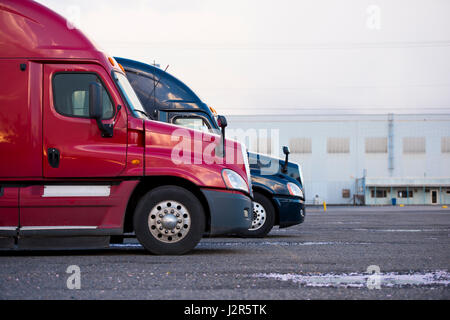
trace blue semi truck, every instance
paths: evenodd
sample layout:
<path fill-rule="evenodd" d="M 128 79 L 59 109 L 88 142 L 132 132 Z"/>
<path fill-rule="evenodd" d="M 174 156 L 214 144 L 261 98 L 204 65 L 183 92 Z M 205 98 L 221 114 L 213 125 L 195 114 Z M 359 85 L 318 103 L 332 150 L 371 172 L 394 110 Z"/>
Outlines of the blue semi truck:
<path fill-rule="evenodd" d="M 275 225 L 283 228 L 303 223 L 305 216 L 305 201 L 303 181 L 301 171 L 301 167 L 297 164 L 288 161 L 289 147 L 282 147 L 285 155 L 285 160 L 271 157 L 266 155 L 249 152 L 249 158 L 253 191 L 254 195 L 252 224 L 249 230 L 239 234 L 246 237 L 265 237 Z M 185 84 L 167 72 L 155 66 L 124 58 L 115 57 L 116 61 L 124 68 L 128 79 L 150 118 L 160 121 L 199 130 L 217 132 L 221 129 L 217 118 L 222 119 L 222 126 L 225 118 L 217 115 L 216 111 L 205 103 Z M 271 165 L 273 161 L 276 165 L 275 170 L 268 175 L 263 169 Z"/>

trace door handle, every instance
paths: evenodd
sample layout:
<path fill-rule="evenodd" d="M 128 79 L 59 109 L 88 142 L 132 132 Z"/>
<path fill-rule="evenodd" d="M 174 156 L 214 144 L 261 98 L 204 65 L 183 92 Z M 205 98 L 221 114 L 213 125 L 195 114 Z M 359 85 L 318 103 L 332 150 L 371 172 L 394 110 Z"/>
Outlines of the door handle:
<path fill-rule="evenodd" d="M 48 161 L 51 167 L 56 168 L 60 167 L 59 166 L 60 158 L 60 153 L 58 149 L 54 148 L 49 148 L 48 151 Z"/>

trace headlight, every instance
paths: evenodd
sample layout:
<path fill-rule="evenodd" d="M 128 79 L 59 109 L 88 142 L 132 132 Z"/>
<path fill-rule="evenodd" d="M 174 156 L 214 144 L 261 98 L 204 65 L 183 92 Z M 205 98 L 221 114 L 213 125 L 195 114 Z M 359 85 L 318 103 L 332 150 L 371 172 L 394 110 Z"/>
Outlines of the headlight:
<path fill-rule="evenodd" d="M 228 169 L 224 169 L 222 172 L 222 176 L 225 184 L 227 188 L 232 189 L 241 190 L 248 193 L 249 191 L 248 185 L 245 181 L 239 174 L 232 170 Z"/>
<path fill-rule="evenodd" d="M 287 187 L 291 195 L 299 197 L 303 197 L 303 193 L 300 187 L 299 188 L 296 184 L 289 182 L 288 184 L 287 182 Z"/>

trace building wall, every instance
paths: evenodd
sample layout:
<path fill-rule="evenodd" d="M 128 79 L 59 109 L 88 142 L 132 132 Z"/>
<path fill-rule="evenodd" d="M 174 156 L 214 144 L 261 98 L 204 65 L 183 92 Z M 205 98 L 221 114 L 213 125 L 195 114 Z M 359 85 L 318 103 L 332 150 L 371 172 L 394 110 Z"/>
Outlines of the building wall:
<path fill-rule="evenodd" d="M 450 194 L 446 192 L 449 190 L 450 192 L 450 188 L 446 188 L 444 187 L 440 189 L 439 187 L 432 188 L 414 187 L 410 187 L 408 191 L 412 191 L 412 197 L 405 198 L 401 198 L 398 196 L 398 192 L 407 188 L 397 188 L 393 187 L 392 190 L 389 188 L 380 188 L 383 189 L 387 189 L 387 194 L 385 198 L 376 198 L 372 196 L 372 192 L 373 188 L 367 188 L 365 193 L 366 205 L 392 205 L 391 199 L 394 198 L 396 199 L 396 204 L 412 205 L 433 204 L 431 198 L 433 189 L 436 193 L 436 205 L 443 204 L 450 204 Z"/>
<path fill-rule="evenodd" d="M 389 169 L 389 153 L 366 153 L 365 146 L 366 138 L 388 137 L 388 115 L 359 115 L 351 114 L 329 115 L 314 115 L 290 116 L 279 115 L 229 116 L 229 129 L 252 129 L 278 132 L 279 138 L 279 145 L 272 141 L 272 148 L 279 151 L 274 154 L 282 158 L 281 146 L 290 144 L 292 138 L 311 138 L 311 153 L 296 153 L 294 149 L 289 159 L 302 165 L 303 170 L 307 200 L 312 202 L 315 195 L 330 204 L 352 204 L 355 190 L 356 179 L 365 176 L 369 177 L 426 178 L 450 177 L 450 152 L 441 152 L 441 138 L 450 136 L 450 115 L 393 115 L 393 170 Z M 349 153 L 327 153 L 327 142 L 328 138 L 349 138 Z M 409 153 L 404 150 L 405 139 L 412 141 L 412 149 L 418 148 L 420 153 Z M 342 189 L 350 189 L 351 198 L 342 198 Z M 421 144 L 413 145 L 417 141 L 425 141 L 425 150 L 421 153 Z M 408 199 L 423 204 L 423 197 L 419 196 L 415 199 Z M 443 199 L 447 199 L 447 195 L 444 188 Z M 407 200 L 400 198 L 399 203 Z M 254 145 L 251 149 L 255 150 Z"/>

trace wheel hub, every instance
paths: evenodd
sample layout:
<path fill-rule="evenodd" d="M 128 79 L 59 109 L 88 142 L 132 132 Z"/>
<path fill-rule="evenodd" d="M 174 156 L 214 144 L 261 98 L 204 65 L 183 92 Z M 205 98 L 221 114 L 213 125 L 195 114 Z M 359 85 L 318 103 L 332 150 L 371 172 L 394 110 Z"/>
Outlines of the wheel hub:
<path fill-rule="evenodd" d="M 177 201 L 168 200 L 159 203 L 151 209 L 148 219 L 148 226 L 151 233 L 157 240 L 167 243 L 174 243 L 183 239 L 189 233 L 191 222 L 190 214 L 186 207 Z"/>
<path fill-rule="evenodd" d="M 161 219 L 161 223 L 163 227 L 163 228 L 167 229 L 171 229 L 171 230 L 175 228 L 177 224 L 177 218 L 172 214 L 167 214 Z"/>
<path fill-rule="evenodd" d="M 252 231 L 257 230 L 263 226 L 265 222 L 266 218 L 266 211 L 264 207 L 259 203 L 257 202 L 253 202 L 253 215 L 252 224 L 249 230 Z"/>

